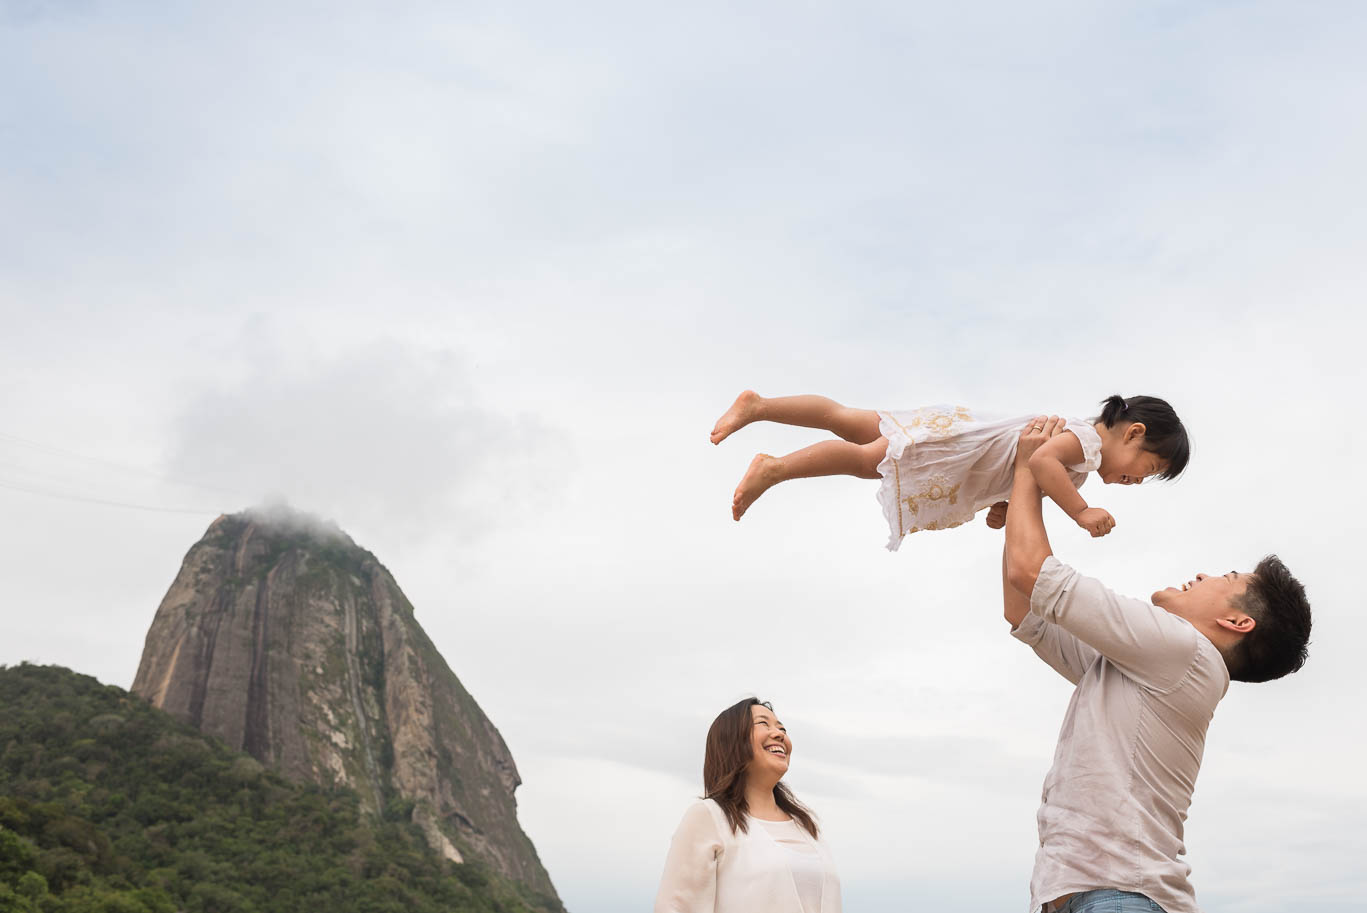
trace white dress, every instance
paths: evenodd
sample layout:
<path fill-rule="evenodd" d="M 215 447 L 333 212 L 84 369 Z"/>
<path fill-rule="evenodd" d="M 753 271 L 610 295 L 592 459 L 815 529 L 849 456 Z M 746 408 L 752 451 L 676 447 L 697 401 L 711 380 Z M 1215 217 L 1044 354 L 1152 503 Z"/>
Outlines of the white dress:
<path fill-rule="evenodd" d="M 889 550 L 897 550 L 903 537 L 921 530 L 949 529 L 970 520 L 976 511 L 1010 497 L 1016 448 L 1020 431 L 1034 415 L 1010 416 L 980 413 L 962 406 L 937 405 L 906 411 L 878 411 L 881 434 L 889 440 L 885 457 L 878 466 L 882 479 L 878 497 L 890 529 Z M 1068 468 L 1070 477 L 1077 488 L 1101 465 L 1101 440 L 1092 423 L 1081 419 L 1065 419 L 1065 428 L 1077 436 L 1082 445 L 1083 461 Z"/>

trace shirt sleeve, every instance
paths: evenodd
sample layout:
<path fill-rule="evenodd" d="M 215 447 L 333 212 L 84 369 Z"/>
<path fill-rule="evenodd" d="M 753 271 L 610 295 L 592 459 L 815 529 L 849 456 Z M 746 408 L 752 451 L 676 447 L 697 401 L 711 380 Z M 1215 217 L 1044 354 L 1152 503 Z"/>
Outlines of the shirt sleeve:
<path fill-rule="evenodd" d="M 1056 624 L 1050 624 L 1033 614 L 1027 614 L 1018 626 L 1012 629 L 1011 634 L 1031 647 L 1040 658 L 1071 683 L 1077 684 L 1087 669 L 1099 655 L 1097 651 Z"/>
<path fill-rule="evenodd" d="M 1137 682 L 1161 692 L 1169 691 L 1183 680 L 1198 657 L 1200 634 L 1186 621 L 1141 600 L 1118 595 L 1093 578 L 1087 577 L 1050 556 L 1045 561 L 1031 596 L 1031 613 L 1043 621 L 1059 627 L 1104 656 Z"/>
<path fill-rule="evenodd" d="M 654 913 L 714 913 L 716 892 L 718 859 L 723 849 L 715 818 L 704 800 L 690 806 L 672 838 L 654 908 Z"/>
<path fill-rule="evenodd" d="M 1092 423 L 1075 419 L 1068 419 L 1065 424 L 1065 430 L 1073 432 L 1081 444 L 1083 453 L 1083 462 L 1067 467 L 1075 472 L 1083 474 L 1097 471 L 1101 463 L 1101 439 Z"/>

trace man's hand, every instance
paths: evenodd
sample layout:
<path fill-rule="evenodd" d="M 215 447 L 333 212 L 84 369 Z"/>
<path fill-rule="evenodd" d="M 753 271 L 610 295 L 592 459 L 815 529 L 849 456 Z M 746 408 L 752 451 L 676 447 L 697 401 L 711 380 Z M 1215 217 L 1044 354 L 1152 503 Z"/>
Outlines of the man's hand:
<path fill-rule="evenodd" d="M 1103 536 L 1109 533 L 1115 526 L 1115 520 L 1105 509 L 1090 507 L 1078 514 L 1075 521 L 1078 525 L 1089 532 L 1094 538 Z"/>
<path fill-rule="evenodd" d="M 1039 447 L 1062 429 L 1065 423 L 1057 416 L 1038 416 L 1023 428 L 1019 437 L 1015 464 L 1017 468 L 1028 469 L 1029 459 Z"/>
<path fill-rule="evenodd" d="M 990 507 L 986 517 L 986 524 L 993 529 L 1000 529 L 1005 526 L 1008 508 L 1008 501 L 998 501 Z"/>

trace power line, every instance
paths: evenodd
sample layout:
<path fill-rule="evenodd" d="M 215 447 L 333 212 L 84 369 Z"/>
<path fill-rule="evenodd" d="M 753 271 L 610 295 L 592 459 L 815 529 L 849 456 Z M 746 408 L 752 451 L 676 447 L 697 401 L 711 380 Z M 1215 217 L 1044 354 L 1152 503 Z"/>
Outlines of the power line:
<path fill-rule="evenodd" d="M 62 500 L 153 512 L 183 514 L 208 515 L 218 515 L 223 511 L 191 508 L 172 508 L 138 504 L 51 491 L 0 481 L 1 488 Z"/>
<path fill-rule="evenodd" d="M 52 484 L 59 487 L 66 486 L 74 482 L 78 483 L 86 480 L 75 476 L 82 471 L 73 472 L 67 467 L 57 468 L 46 462 L 39 465 L 29 465 L 22 461 L 11 460 L 0 458 L 0 471 L 10 476 L 9 481 L 16 484 Z M 142 484 L 139 480 L 136 484 Z"/>
<path fill-rule="evenodd" d="M 242 492 L 219 486 L 208 485 L 170 478 L 139 467 L 131 466 L 88 455 L 6 433 L 0 431 L 0 439 L 42 451 L 80 460 L 136 475 L 171 484 L 232 495 L 239 498 L 250 498 Z"/>

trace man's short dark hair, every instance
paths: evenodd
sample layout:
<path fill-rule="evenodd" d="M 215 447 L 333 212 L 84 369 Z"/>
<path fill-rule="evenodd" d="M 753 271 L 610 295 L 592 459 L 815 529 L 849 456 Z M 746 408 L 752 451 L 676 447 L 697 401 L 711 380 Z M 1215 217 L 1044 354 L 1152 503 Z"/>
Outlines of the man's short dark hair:
<path fill-rule="evenodd" d="M 1268 555 L 1259 562 L 1245 593 L 1230 602 L 1255 620 L 1255 628 L 1242 637 L 1229 656 L 1231 678 L 1236 681 L 1261 682 L 1273 680 L 1297 671 L 1306 662 L 1311 623 L 1310 606 L 1303 587 L 1275 555 Z"/>

